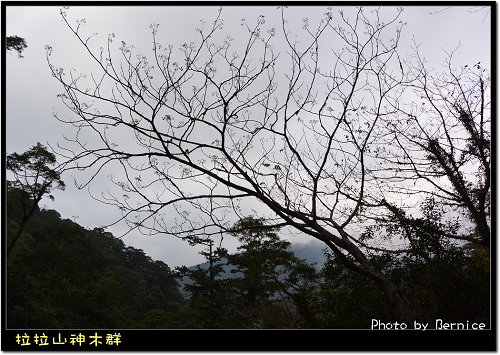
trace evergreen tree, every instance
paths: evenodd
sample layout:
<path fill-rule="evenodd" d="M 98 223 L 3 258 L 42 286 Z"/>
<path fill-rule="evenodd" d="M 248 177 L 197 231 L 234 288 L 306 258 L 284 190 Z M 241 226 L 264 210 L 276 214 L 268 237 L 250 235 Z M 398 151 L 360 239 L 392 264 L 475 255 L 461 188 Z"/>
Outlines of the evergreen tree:
<path fill-rule="evenodd" d="M 303 285 L 299 280 L 310 279 L 313 268 L 297 258 L 290 250 L 290 242 L 281 240 L 277 233 L 279 229 L 266 227 L 262 218 L 246 217 L 237 222 L 233 227 L 233 234 L 237 237 L 241 244 L 238 248 L 239 253 L 228 256 L 228 263 L 234 267 L 231 272 L 236 273 L 237 277 L 231 280 L 235 308 L 233 314 L 240 327 L 247 328 L 293 328 L 296 320 L 295 307 L 293 303 L 294 299 L 298 299 Z"/>
<path fill-rule="evenodd" d="M 214 244 L 213 240 L 208 239 L 206 240 L 197 240 L 198 244 L 203 243 L 207 248 L 200 253 L 208 261 L 208 268 L 203 268 L 199 265 L 194 268 L 181 267 L 177 269 L 181 276 L 191 279 L 184 287 L 189 296 L 189 307 L 183 311 L 183 317 L 187 318 L 190 327 L 199 328 L 225 328 L 230 327 L 227 323 L 228 315 L 231 310 L 231 298 L 229 293 L 227 280 L 223 279 L 224 269 L 223 258 L 227 256 L 227 250 L 223 248 L 214 248 Z"/>
<path fill-rule="evenodd" d="M 16 242 L 21 235 L 26 224 L 33 214 L 38 208 L 39 203 L 44 196 L 48 194 L 54 189 L 64 189 L 65 185 L 60 176 L 62 171 L 60 167 L 52 168 L 51 166 L 56 164 L 56 158 L 54 154 L 50 152 L 42 144 L 38 143 L 23 154 L 14 153 L 7 156 L 6 166 L 13 174 L 14 180 L 6 182 L 10 191 L 15 191 L 15 193 L 24 195 L 20 200 L 22 204 L 22 217 L 16 232 L 9 241 L 7 252 L 9 256 Z M 48 195 L 49 199 L 53 199 L 53 195 Z"/>

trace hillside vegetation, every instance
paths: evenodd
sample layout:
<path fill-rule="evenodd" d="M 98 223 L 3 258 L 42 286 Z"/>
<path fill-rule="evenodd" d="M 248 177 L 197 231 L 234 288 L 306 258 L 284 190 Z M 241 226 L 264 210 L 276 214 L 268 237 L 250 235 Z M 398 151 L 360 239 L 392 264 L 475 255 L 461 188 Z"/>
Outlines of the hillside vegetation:
<path fill-rule="evenodd" d="M 37 208 L 8 259 L 7 279 L 7 325 L 12 328 L 148 328 L 157 326 L 160 320 L 162 326 L 178 327 L 173 316 L 185 301 L 178 290 L 173 271 L 162 261 L 154 261 L 141 250 L 126 245 L 119 239 L 99 228 L 88 230 L 68 219 L 63 219 L 55 210 L 41 210 Z M 22 195 L 17 191 L 9 191 L 7 195 L 7 232 L 10 237 L 17 229 L 17 225 L 22 217 Z"/>
<path fill-rule="evenodd" d="M 208 263 L 189 268 L 184 267 L 173 270 L 164 262 L 152 260 L 141 250 L 128 246 L 110 233 L 98 228 L 89 230 L 68 219 L 63 219 L 58 212 L 37 207 L 8 258 L 7 277 L 7 327 L 12 328 L 129 328 L 165 329 L 174 328 L 330 328 L 336 329 L 369 328 L 372 318 L 387 321 L 397 321 L 390 303 L 377 285 L 344 268 L 338 258 L 326 253 L 324 265 L 313 265 L 296 256 L 309 254 L 300 247 L 291 248 L 291 244 L 279 238 L 278 231 L 264 228 L 259 219 L 247 218 L 239 222 L 254 229 L 237 235 L 241 244 L 235 255 L 209 244 L 203 253 Z M 395 258 L 384 254 L 372 254 L 372 261 L 409 295 L 419 320 L 433 323 L 438 318 L 450 322 L 484 322 L 489 326 L 489 267 L 487 252 L 479 248 L 450 246 L 446 252 L 429 259 L 414 257 Z M 19 190 L 9 189 L 7 195 L 7 236 L 12 239 L 23 217 L 22 203 L 29 204 Z M 181 294 L 178 280 L 186 287 Z"/>

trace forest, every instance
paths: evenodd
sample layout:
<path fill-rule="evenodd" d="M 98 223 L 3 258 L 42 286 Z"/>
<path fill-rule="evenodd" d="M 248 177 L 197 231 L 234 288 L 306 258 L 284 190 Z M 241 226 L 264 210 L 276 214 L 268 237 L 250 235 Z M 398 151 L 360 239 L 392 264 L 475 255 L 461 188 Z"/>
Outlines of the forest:
<path fill-rule="evenodd" d="M 438 58 L 405 30 L 414 19 L 434 26 L 449 13 L 471 19 L 473 12 L 453 7 L 423 13 L 419 7 L 350 7 L 335 8 L 265 7 L 258 16 L 246 18 L 245 8 L 209 8 L 191 32 L 173 37 L 169 21 L 149 24 L 147 36 L 97 33 L 98 23 L 79 18 L 79 9 L 59 8 L 59 21 L 67 37 L 45 47 L 44 67 L 58 91 L 51 118 L 61 129 L 61 140 L 8 154 L 6 194 L 7 325 L 14 328 L 227 329 L 370 329 L 376 321 L 393 323 L 478 324 L 491 328 L 494 237 L 492 233 L 492 122 L 494 82 L 489 63 L 490 48 L 471 54 L 459 47 L 443 49 Z M 87 191 L 94 202 L 117 213 L 98 228 L 86 228 L 41 205 L 72 180 L 76 189 Z M 127 245 L 109 231 L 117 225 L 131 235 L 176 238 L 201 251 L 204 264 L 169 267 L 168 260 L 155 261 L 142 250 Z M 289 239 L 295 235 L 322 244 L 325 262 L 314 265 L 296 255 Z M 13 37 L 7 48 L 18 52 L 20 62 L 30 46 L 22 37 Z M 474 12 L 484 24 L 494 10 L 485 5 Z M 230 236 L 239 242 L 236 252 L 226 250 L 223 239 Z M 166 8 L 172 19 L 186 8 Z"/>
<path fill-rule="evenodd" d="M 7 278 L 7 327 L 24 329 L 43 328 L 66 329 L 70 328 L 173 329 L 365 329 L 370 327 L 372 318 L 395 322 L 398 318 L 383 293 L 374 282 L 367 282 L 363 276 L 345 269 L 337 258 L 327 251 L 324 265 L 311 265 L 290 253 L 290 243 L 280 239 L 278 230 L 266 229 L 260 220 L 249 217 L 240 221 L 234 230 L 246 225 L 246 232 L 235 232 L 242 243 L 237 254 L 230 255 L 224 250 L 209 244 L 203 254 L 210 266 L 203 268 L 199 266 L 171 269 L 165 262 L 151 260 L 142 250 L 127 246 L 118 238 L 100 228 L 89 230 L 68 219 L 63 219 L 57 211 L 36 207 L 8 259 Z M 450 322 L 482 322 L 489 326 L 490 298 L 489 280 L 490 276 L 487 250 L 481 247 L 467 246 L 462 248 L 451 247 L 430 258 L 416 257 L 394 258 L 390 255 L 373 255 L 372 259 L 409 297 L 417 312 L 419 321 L 433 323 L 438 318 Z M 7 192 L 7 232 L 10 241 L 22 222 L 25 208 L 34 204 L 21 189 L 10 188 Z M 190 279 L 183 293 L 178 287 L 181 277 Z"/>

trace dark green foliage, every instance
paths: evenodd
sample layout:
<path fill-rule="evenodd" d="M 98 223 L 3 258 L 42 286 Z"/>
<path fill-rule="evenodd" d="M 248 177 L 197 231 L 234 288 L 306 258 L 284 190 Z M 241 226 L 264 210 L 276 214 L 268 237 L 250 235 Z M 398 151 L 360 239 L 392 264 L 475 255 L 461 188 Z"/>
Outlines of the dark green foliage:
<path fill-rule="evenodd" d="M 238 248 L 239 253 L 228 256 L 228 262 L 235 267 L 232 272 L 236 272 L 239 276 L 229 281 L 233 290 L 237 319 L 241 328 L 293 328 L 296 320 L 293 300 L 302 290 L 300 280 L 304 280 L 307 273 L 312 273 L 313 268 L 299 259 L 289 250 L 290 243 L 280 239 L 277 233 L 279 229 L 266 227 L 262 219 L 247 217 L 235 224 L 233 233 L 237 237 L 241 244 Z"/>
<path fill-rule="evenodd" d="M 190 279 L 191 283 L 185 285 L 184 287 L 190 298 L 189 305 L 183 311 L 183 317 L 187 320 L 189 327 L 196 328 L 226 328 L 231 327 L 228 322 L 229 316 L 231 312 L 232 296 L 230 292 L 228 280 L 222 278 L 224 272 L 222 259 L 227 255 L 227 251 L 222 248 L 213 248 L 213 241 L 209 240 L 207 243 L 207 250 L 200 253 L 205 257 L 208 262 L 208 268 L 204 269 L 198 265 L 194 268 L 183 267 L 178 269 L 181 276 Z"/>
<path fill-rule="evenodd" d="M 238 222 L 233 229 L 241 244 L 237 254 L 229 255 L 211 249 L 203 255 L 212 260 L 211 267 L 184 270 L 194 283 L 185 287 L 190 297 L 188 307 L 183 309 L 183 315 L 189 327 L 212 328 L 265 328 L 366 329 L 370 327 L 372 319 L 380 319 L 386 322 L 400 321 L 388 298 L 376 283 L 359 274 L 347 269 L 337 257 L 325 251 L 326 261 L 319 273 L 310 265 L 299 259 L 289 250 L 289 243 L 280 239 L 276 229 L 266 228 L 262 220 L 249 217 Z M 389 278 L 407 298 L 413 309 L 418 321 L 433 324 L 437 318 L 450 322 L 483 322 L 489 325 L 489 253 L 487 249 L 473 244 L 462 246 L 454 245 L 434 232 L 438 229 L 452 232 L 458 227 L 451 222 L 444 223 L 438 207 L 430 200 L 423 205 L 424 218 L 414 221 L 413 227 L 407 230 L 413 252 L 405 255 L 380 253 L 371 255 L 371 262 Z M 368 238 L 377 230 L 369 228 L 364 235 Z M 234 274 L 230 278 L 222 267 L 232 269 Z M 400 231 L 396 223 L 392 232 Z"/>
<path fill-rule="evenodd" d="M 484 322 L 488 327 L 490 294 L 489 283 L 489 260 L 487 248 L 467 247 L 465 248 L 450 248 L 439 256 L 426 260 L 420 257 L 399 257 L 387 254 L 372 256 L 372 262 L 384 272 L 407 296 L 414 308 L 418 321 L 434 324 L 437 318 L 450 322 Z M 380 319 L 386 322 L 398 321 L 386 297 L 376 284 L 360 275 L 345 269 L 339 260 L 327 254 L 328 258 L 321 272 L 321 284 L 304 302 L 298 304 L 298 310 L 301 316 L 300 327 L 315 328 L 349 329 L 353 328 L 364 329 L 370 326 L 371 319 Z"/>
<path fill-rule="evenodd" d="M 184 304 L 173 273 L 164 262 L 153 261 L 140 250 L 125 246 L 123 242 L 101 229 L 88 230 L 69 220 L 62 220 L 56 211 L 36 209 L 23 232 L 16 247 L 8 258 L 7 277 L 7 326 L 14 328 L 140 328 L 153 326 L 170 327 L 181 327 L 173 314 Z M 12 233 L 10 227 L 15 228 L 22 213 L 20 209 L 22 193 L 18 190 L 8 190 L 7 217 L 8 234 Z"/>
<path fill-rule="evenodd" d="M 13 153 L 7 156 L 6 166 L 8 170 L 13 171 L 16 180 L 8 182 L 11 187 L 20 189 L 29 193 L 31 197 L 41 193 L 47 193 L 50 189 L 55 188 L 64 189 L 64 183 L 60 178 L 60 172 L 50 167 L 56 163 L 56 158 L 54 154 L 48 151 L 46 147 L 38 143 L 23 154 Z"/>
<path fill-rule="evenodd" d="M 385 232 L 390 236 L 398 236 L 408 242 L 409 252 L 402 254 L 378 253 L 371 256 L 372 264 L 387 277 L 409 301 L 416 316 L 416 320 L 433 324 L 437 318 L 450 322 L 483 322 L 489 325 L 490 299 L 490 249 L 478 243 L 457 242 L 448 237 L 460 234 L 461 220 L 456 216 L 447 215 L 442 204 L 438 203 L 432 197 L 425 200 L 421 205 L 421 217 L 409 217 L 401 210 L 389 205 L 394 218 L 391 223 L 385 225 Z M 327 254 L 327 260 L 321 272 L 320 285 L 308 298 L 308 302 L 300 303 L 298 309 L 302 319 L 301 326 L 317 328 L 368 328 L 372 318 L 387 321 L 400 321 L 379 286 L 362 276 L 346 269 L 339 260 L 331 255 Z M 374 225 L 367 228 L 362 235 L 362 240 L 372 238 L 381 231 L 381 225 Z"/>
<path fill-rule="evenodd" d="M 294 255 L 287 250 L 291 243 L 281 240 L 273 229 L 266 229 L 262 221 L 249 217 L 238 222 L 233 228 L 239 232 L 235 232 L 241 244 L 238 248 L 239 253 L 229 256 L 229 263 L 236 267 L 232 272 L 237 272 L 242 275 L 234 280 L 235 288 L 240 292 L 240 296 L 246 305 L 251 307 L 255 306 L 259 301 L 268 299 L 280 289 L 281 285 L 278 276 L 284 273 L 284 267 L 290 262 Z"/>
<path fill-rule="evenodd" d="M 38 205 L 42 198 L 54 189 L 59 189 L 64 190 L 65 185 L 60 177 L 62 169 L 50 167 L 56 164 L 56 158 L 54 154 L 50 152 L 42 144 L 38 143 L 27 151 L 21 154 L 13 153 L 7 156 L 6 165 L 7 170 L 11 171 L 14 177 L 13 181 L 7 181 L 7 185 L 10 191 L 15 191 L 19 205 L 15 207 L 17 213 L 22 212 L 17 229 L 10 239 L 6 253 L 10 254 L 15 244 L 23 231 L 23 229 L 32 216 L 34 212 L 38 209 Z M 48 195 L 49 198 L 53 199 L 53 195 Z"/>
<path fill-rule="evenodd" d="M 241 243 L 237 254 L 230 255 L 223 249 L 213 249 L 213 244 L 208 241 L 206 251 L 202 252 L 208 262 L 208 267 L 184 268 L 180 269 L 182 275 L 190 279 L 191 283 L 186 284 L 185 289 L 189 295 L 189 305 L 183 311 L 183 316 L 189 320 L 190 327 L 211 328 L 294 328 L 297 318 L 295 300 L 305 299 L 313 284 L 315 269 L 295 256 L 289 249 L 290 243 L 280 239 L 277 234 L 277 229 L 266 227 L 261 219 L 249 217 L 239 221 L 233 228 L 233 233 Z"/>
<path fill-rule="evenodd" d="M 119 239 L 100 228 L 88 230 L 69 220 L 63 220 L 57 212 L 36 208 L 8 259 L 7 274 L 7 326 L 15 328 L 188 328 L 328 328 L 335 329 L 368 328 L 372 318 L 388 322 L 399 321 L 386 296 L 374 282 L 345 268 L 338 258 L 326 252 L 326 261 L 320 271 L 295 256 L 289 249 L 291 244 L 278 238 L 278 230 L 266 227 L 263 220 L 248 217 L 234 225 L 233 232 L 241 243 L 237 254 L 229 255 L 225 249 L 215 247 L 209 239 L 202 241 L 208 247 L 202 252 L 209 267 L 179 268 L 175 274 L 162 261 L 154 261 L 140 250 L 127 246 Z M 483 322 L 489 325 L 490 299 L 490 250 L 475 243 L 456 245 L 443 238 L 439 231 L 453 232 L 459 227 L 452 222 L 443 222 L 443 215 L 431 199 L 422 205 L 423 218 L 415 219 L 404 228 L 396 222 L 389 232 L 405 235 L 410 242 L 412 253 L 406 255 L 376 254 L 371 256 L 372 263 L 388 277 L 408 299 L 413 307 L 418 321 L 433 324 L 437 317 L 447 322 Z M 11 239 L 24 215 L 22 206 L 29 203 L 23 190 L 9 188 L 7 195 L 7 237 Z M 180 275 L 192 280 L 184 287 L 190 299 L 186 303 L 179 292 L 176 278 Z M 365 239 L 378 232 L 375 227 L 364 232 Z"/>
<path fill-rule="evenodd" d="M 327 260 L 319 273 L 319 286 L 299 303 L 298 311 L 301 317 L 299 324 L 300 328 L 365 329 L 370 326 L 370 319 L 375 318 L 387 319 L 390 314 L 389 304 L 380 288 L 373 282 L 362 276 L 345 268 L 339 259 L 326 252 Z"/>
<path fill-rule="evenodd" d="M 27 46 L 26 40 L 24 38 L 14 35 L 15 36 L 10 36 L 6 37 L 6 49 L 9 50 L 15 50 L 18 54 L 19 58 L 22 58 L 22 52 Z"/>
<path fill-rule="evenodd" d="M 408 296 L 417 309 L 417 316 L 424 321 L 431 322 L 438 318 L 443 319 L 448 322 L 462 322 L 466 320 L 489 323 L 489 303 L 490 299 L 489 272 L 489 258 L 487 249 L 475 246 L 469 251 L 465 248 L 449 248 L 445 254 L 428 260 L 407 257 L 401 260 L 399 268 L 392 272 L 393 277 L 406 288 Z"/>

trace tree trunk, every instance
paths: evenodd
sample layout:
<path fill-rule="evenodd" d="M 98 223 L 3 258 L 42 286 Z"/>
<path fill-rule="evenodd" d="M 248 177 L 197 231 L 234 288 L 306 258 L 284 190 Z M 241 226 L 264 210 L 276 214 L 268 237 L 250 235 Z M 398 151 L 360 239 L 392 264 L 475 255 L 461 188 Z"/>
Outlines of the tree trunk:
<path fill-rule="evenodd" d="M 375 282 L 379 283 L 385 294 L 391 303 L 393 307 L 394 313 L 397 318 L 396 321 L 405 323 L 410 326 L 416 320 L 416 316 L 410 302 L 406 297 L 395 285 L 382 275 L 380 275 L 383 277 Z"/>
<path fill-rule="evenodd" d="M 38 206 L 38 204 L 41 198 L 40 199 L 36 199 L 32 207 L 28 213 L 23 216 L 23 219 L 19 228 L 15 235 L 8 246 L 7 251 L 7 256 L 9 256 L 12 249 L 15 244 L 21 235 L 26 224 L 31 217 Z"/>
<path fill-rule="evenodd" d="M 359 265 L 354 263 L 346 257 L 334 243 L 329 240 L 325 242 L 344 265 L 352 271 L 366 276 L 375 282 L 383 291 L 386 296 L 393 306 L 394 314 L 399 322 L 404 322 L 408 325 L 413 324 L 416 318 L 416 316 L 410 302 L 397 286 L 395 285 L 384 275 L 377 270 L 371 262 L 358 247 L 346 239 L 342 241 L 342 247 L 347 251 L 355 258 Z"/>

